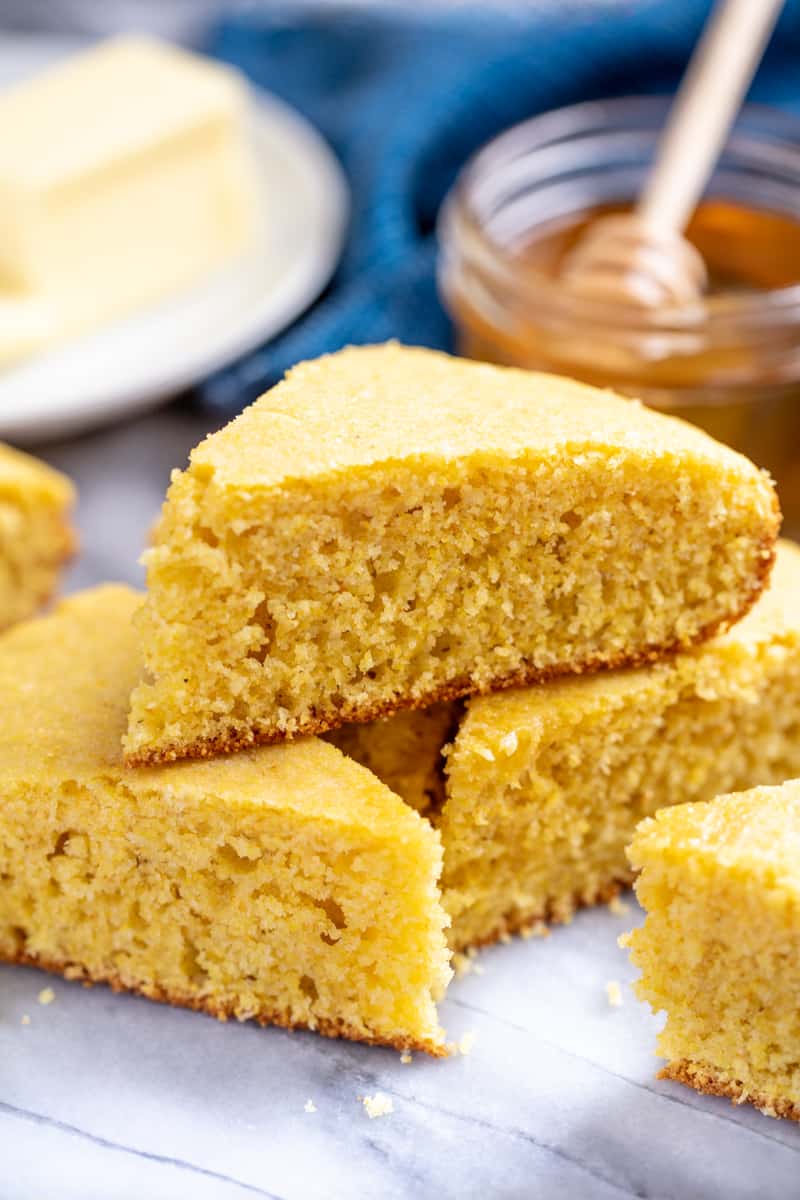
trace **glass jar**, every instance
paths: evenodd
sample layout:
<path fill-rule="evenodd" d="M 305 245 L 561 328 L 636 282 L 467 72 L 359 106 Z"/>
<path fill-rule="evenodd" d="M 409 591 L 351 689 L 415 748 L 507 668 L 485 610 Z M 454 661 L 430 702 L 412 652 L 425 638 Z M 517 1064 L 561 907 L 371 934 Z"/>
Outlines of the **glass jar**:
<path fill-rule="evenodd" d="M 441 210 L 440 227 L 439 286 L 456 327 L 460 353 L 479 359 L 560 373 L 616 389 L 700 425 L 768 469 L 777 481 L 787 532 L 800 536 L 800 119 L 756 105 L 745 107 L 706 192 L 698 236 L 688 232 L 719 277 L 702 303 L 686 310 L 650 311 L 577 297 L 560 283 L 550 248 L 557 242 L 563 254 L 588 216 L 612 207 L 628 207 L 640 191 L 666 117 L 668 101 L 658 98 L 628 98 L 575 105 L 532 119 L 510 129 L 481 150 L 465 167 Z"/>

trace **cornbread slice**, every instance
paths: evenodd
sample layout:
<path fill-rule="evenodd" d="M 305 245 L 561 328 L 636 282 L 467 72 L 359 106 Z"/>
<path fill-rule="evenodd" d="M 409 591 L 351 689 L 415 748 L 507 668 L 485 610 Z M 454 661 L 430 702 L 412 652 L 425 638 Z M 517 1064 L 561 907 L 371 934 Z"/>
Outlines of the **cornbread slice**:
<path fill-rule="evenodd" d="M 73 552 L 76 541 L 70 522 L 70 513 L 75 497 L 74 488 L 66 477 L 34 458 L 0 443 L 0 630 L 32 614 L 39 605 L 49 598 L 55 589 L 60 568 Z"/>
<path fill-rule="evenodd" d="M 769 1115 L 800 1119 L 800 785 L 800 779 L 777 787 L 761 787 L 704 803 L 685 804 L 661 812 L 640 824 L 630 850 L 631 863 L 641 871 L 635 890 L 648 915 L 643 926 L 626 937 L 633 963 L 642 970 L 636 992 L 656 1011 L 665 1010 L 666 1023 L 658 1041 L 658 1053 L 669 1061 L 660 1076 L 678 1080 L 700 1091 L 729 1097 L 736 1103 L 750 1102 Z"/>
<path fill-rule="evenodd" d="M 445 905 L 452 918 L 451 942 L 456 949 L 487 942 L 541 920 L 568 921 L 577 906 L 607 899 L 631 877 L 624 850 L 639 820 L 666 805 L 688 799 L 709 799 L 721 792 L 800 776 L 800 548 L 782 541 L 769 588 L 742 623 L 702 647 L 651 667 L 565 680 L 470 700 L 446 755 L 445 802 L 431 817 L 443 836 L 445 862 L 442 885 Z M 382 777 L 382 762 L 390 761 L 394 719 L 359 727 L 357 740 L 339 742 Z M 412 804 L 416 802 L 419 761 L 405 779 L 394 769 L 390 783 Z M 400 745 L 410 740 L 406 729 L 396 736 Z"/>
<path fill-rule="evenodd" d="M 395 1046 L 445 1053 L 434 1002 L 450 975 L 438 885 L 442 850 L 438 834 L 376 778 L 331 746 L 313 738 L 207 762 L 131 771 L 122 767 L 120 745 L 130 688 L 141 664 L 131 619 L 140 597 L 126 588 L 106 586 L 62 603 L 54 615 L 21 625 L 0 638 L 0 881 L 0 957 L 207 1011 Z"/>
<path fill-rule="evenodd" d="M 259 742 L 269 742 L 569 672 L 647 661 L 704 639 L 742 616 L 762 589 L 772 560 L 779 515 L 772 485 L 752 464 L 692 427 L 570 380 L 468 362 L 428 351 L 390 345 L 354 348 L 299 366 L 236 420 L 193 450 L 188 471 L 174 474 L 154 547 L 147 554 L 149 596 L 141 624 L 147 675 L 134 693 L 125 755 L 131 765 L 213 753 Z"/>

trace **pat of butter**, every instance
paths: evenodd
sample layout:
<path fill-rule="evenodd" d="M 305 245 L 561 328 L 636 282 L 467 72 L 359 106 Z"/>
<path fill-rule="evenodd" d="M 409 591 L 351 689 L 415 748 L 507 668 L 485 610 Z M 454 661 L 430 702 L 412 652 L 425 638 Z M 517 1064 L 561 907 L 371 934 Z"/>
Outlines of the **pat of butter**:
<path fill-rule="evenodd" d="M 35 351 L 53 340 L 57 332 L 57 323 L 51 307 L 43 300 L 35 296 L 8 296 L 0 293 L 0 367 Z"/>
<path fill-rule="evenodd" d="M 247 89 L 235 71 L 149 38 L 127 37 L 107 41 L 0 95 L 0 294 L 3 302 L 28 301 L 47 306 L 50 316 L 38 329 L 44 340 L 63 337 L 115 318 L 191 284 L 243 249 L 255 234 L 256 194 L 246 130 Z M 30 349 L 31 339 L 19 338 L 20 354 Z M 18 304 L 19 320 L 25 325 L 25 304 Z"/>

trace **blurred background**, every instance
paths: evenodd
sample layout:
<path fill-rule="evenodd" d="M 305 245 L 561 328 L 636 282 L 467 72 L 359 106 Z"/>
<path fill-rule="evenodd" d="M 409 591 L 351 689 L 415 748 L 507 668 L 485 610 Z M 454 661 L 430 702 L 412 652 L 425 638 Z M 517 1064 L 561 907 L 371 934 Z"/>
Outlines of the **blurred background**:
<path fill-rule="evenodd" d="M 0 372 L 0 438 L 29 447 L 73 477 L 79 486 L 84 553 L 71 574 L 73 588 L 110 577 L 141 584 L 137 560 L 170 474 L 201 436 L 225 422 L 298 361 L 347 344 L 391 338 L 564 373 L 615 387 L 698 422 L 775 473 L 791 526 L 800 522 L 800 13 L 793 0 L 786 3 L 749 96 L 750 103 L 688 232 L 711 272 L 709 299 L 701 315 L 618 313 L 568 305 L 557 288 L 558 264 L 591 214 L 630 204 L 642 183 L 673 94 L 712 6 L 702 0 L 536 0 L 508 4 L 285 2 L 221 0 L 0 0 L 0 43 L 7 82 L 93 38 L 143 30 L 230 64 L 247 78 L 260 124 L 263 215 L 270 249 L 190 298 Z M 556 114 L 507 136 L 503 132 L 543 114 Z"/>

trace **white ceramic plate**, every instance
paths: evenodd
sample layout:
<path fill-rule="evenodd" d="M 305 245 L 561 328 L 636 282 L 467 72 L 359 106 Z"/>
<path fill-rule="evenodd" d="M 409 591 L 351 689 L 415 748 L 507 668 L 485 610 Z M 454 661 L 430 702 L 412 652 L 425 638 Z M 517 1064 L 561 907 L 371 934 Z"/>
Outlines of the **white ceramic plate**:
<path fill-rule="evenodd" d="M 255 90 L 253 137 L 265 205 L 264 229 L 256 246 L 244 257 L 189 291 L 104 329 L 0 372 L 0 438 L 27 444 L 79 432 L 155 406 L 280 332 L 314 300 L 327 282 L 339 258 L 348 210 L 347 190 L 342 171 L 327 145 L 305 120 L 273 96 Z M 0 44 L 0 87 L 28 75 L 76 49 L 76 43 L 60 39 L 4 36 Z"/>

